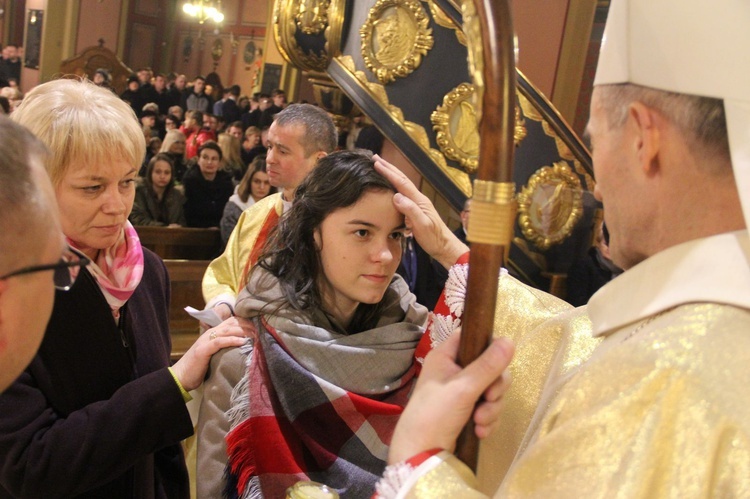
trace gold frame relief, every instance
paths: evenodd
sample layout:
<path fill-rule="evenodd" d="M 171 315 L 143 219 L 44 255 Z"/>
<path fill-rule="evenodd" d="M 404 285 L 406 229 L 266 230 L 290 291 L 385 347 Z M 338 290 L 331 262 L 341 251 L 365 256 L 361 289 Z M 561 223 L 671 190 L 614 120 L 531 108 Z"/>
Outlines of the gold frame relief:
<path fill-rule="evenodd" d="M 384 84 L 394 81 L 398 77 L 406 77 L 419 67 L 422 59 L 434 45 L 432 30 L 429 26 L 429 17 L 419 0 L 378 0 L 370 10 L 367 20 L 360 29 L 361 47 L 362 56 L 366 67 Z"/>
<path fill-rule="evenodd" d="M 543 251 L 552 246 L 561 242 L 570 235 L 583 213 L 583 190 L 579 178 L 565 161 L 559 161 L 550 166 L 542 167 L 531 176 L 527 184 L 518 195 L 518 222 L 525 237 Z"/>
<path fill-rule="evenodd" d="M 317 35 L 321 33 L 328 24 L 328 11 L 330 4 L 330 0 L 300 0 L 297 14 L 295 17 L 297 28 L 303 33 L 307 35 Z"/>
<path fill-rule="evenodd" d="M 480 138 L 479 134 L 476 108 L 474 104 L 475 95 L 474 86 L 467 83 L 462 83 L 444 96 L 443 103 L 431 115 L 431 121 L 436 134 L 436 144 L 447 158 L 458 162 L 465 171 L 472 173 L 477 170 Z"/>
<path fill-rule="evenodd" d="M 450 160 L 457 161 L 466 172 L 473 173 L 477 170 L 480 140 L 478 125 L 480 113 L 477 109 L 478 95 L 476 95 L 475 86 L 468 83 L 462 83 L 444 96 L 443 103 L 432 113 L 430 118 L 436 135 L 436 142 L 441 151 Z M 518 105 L 515 105 L 515 114 L 514 141 L 517 147 L 526 136 L 527 130 Z"/>

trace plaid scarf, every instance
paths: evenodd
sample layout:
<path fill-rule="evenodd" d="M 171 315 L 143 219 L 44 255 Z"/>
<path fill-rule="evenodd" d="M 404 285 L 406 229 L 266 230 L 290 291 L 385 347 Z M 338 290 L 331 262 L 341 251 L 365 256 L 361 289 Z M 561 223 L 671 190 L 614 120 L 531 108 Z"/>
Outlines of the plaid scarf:
<path fill-rule="evenodd" d="M 403 280 L 396 275 L 384 297 L 386 308 L 376 328 L 353 335 L 344 334 L 319 310 L 300 312 L 287 307 L 273 308 L 280 294 L 279 285 L 259 286 L 256 279 L 263 279 L 262 272 L 255 272 L 247 289 L 240 295 L 237 305 L 238 316 L 255 317 L 257 330 L 248 359 L 247 375 L 234 394 L 230 416 L 234 425 L 227 437 L 229 460 L 226 496 L 239 498 L 284 497 L 286 488 L 301 480 L 314 480 L 335 488 L 342 497 L 366 497 L 372 494 L 376 482 L 383 470 L 393 430 L 411 391 L 415 378 L 414 351 L 422 335 L 427 311 L 415 302 Z M 257 316 L 270 303 L 274 315 Z"/>

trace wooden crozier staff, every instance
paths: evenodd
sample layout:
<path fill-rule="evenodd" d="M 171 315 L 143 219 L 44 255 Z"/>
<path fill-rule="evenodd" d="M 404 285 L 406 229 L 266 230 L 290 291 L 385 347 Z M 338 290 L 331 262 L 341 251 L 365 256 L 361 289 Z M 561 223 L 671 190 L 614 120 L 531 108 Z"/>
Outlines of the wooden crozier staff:
<path fill-rule="evenodd" d="M 458 362 L 463 366 L 469 365 L 488 345 L 492 336 L 499 272 L 512 239 L 515 216 L 515 185 L 512 179 L 514 148 L 514 121 L 516 78 L 514 51 L 514 35 L 508 0 L 465 0 L 463 4 L 464 31 L 467 37 L 469 50 L 469 63 L 478 99 L 481 103 L 479 129 L 481 139 L 478 162 L 479 166 L 474 185 L 467 239 L 471 244 L 466 300 L 461 343 Z M 474 425 L 471 419 L 458 439 L 456 455 L 476 472 L 480 444 L 474 432 Z"/>

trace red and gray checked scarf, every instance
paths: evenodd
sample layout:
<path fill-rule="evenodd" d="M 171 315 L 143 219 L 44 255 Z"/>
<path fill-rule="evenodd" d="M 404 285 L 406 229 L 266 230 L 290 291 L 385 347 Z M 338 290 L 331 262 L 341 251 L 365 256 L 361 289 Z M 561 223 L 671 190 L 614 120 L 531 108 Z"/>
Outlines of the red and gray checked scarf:
<path fill-rule="evenodd" d="M 144 266 L 144 259 L 142 247 L 136 231 L 129 221 L 126 221 L 123 230 L 114 246 L 100 250 L 96 259 L 92 261 L 87 268 L 95 278 L 112 311 L 115 320 L 119 319 L 119 310 L 128 300 L 142 279 Z M 69 245 L 81 251 L 77 244 L 70 239 L 66 238 Z"/>
<path fill-rule="evenodd" d="M 301 480 L 313 480 L 335 488 L 342 497 L 368 497 L 384 468 L 392 432 L 412 389 L 415 378 L 414 350 L 422 336 L 427 311 L 415 302 L 403 280 L 396 275 L 384 298 L 387 305 L 380 321 L 374 329 L 351 335 L 342 334 L 321 311 L 300 312 L 287 307 L 272 311 L 273 315 L 257 318 L 258 312 L 281 295 L 277 285 L 258 286 L 263 272 L 255 271 L 247 288 L 239 297 L 236 310 L 243 317 L 256 317 L 257 332 L 249 357 L 248 374 L 233 395 L 232 428 L 227 437 L 229 460 L 226 496 L 239 498 L 284 497 L 286 488 Z"/>

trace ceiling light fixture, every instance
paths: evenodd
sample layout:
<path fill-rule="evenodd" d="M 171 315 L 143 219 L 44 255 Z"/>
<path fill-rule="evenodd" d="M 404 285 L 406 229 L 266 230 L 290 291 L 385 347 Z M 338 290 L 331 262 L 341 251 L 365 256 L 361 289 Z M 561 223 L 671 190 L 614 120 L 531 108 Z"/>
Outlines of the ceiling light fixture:
<path fill-rule="evenodd" d="M 224 21 L 224 15 L 221 6 L 221 0 L 191 0 L 183 3 L 183 11 L 190 16 L 196 18 L 201 25 L 207 20 L 211 20 L 218 24 Z"/>

